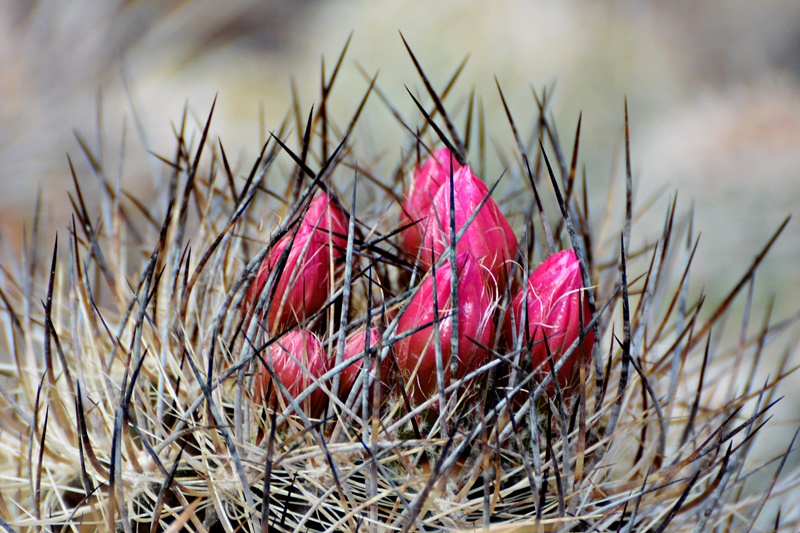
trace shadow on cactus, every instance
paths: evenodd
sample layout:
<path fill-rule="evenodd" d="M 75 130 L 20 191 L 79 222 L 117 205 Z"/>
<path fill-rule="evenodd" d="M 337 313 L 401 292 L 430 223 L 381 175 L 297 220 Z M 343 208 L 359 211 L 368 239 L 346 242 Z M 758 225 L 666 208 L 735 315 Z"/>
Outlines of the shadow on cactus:
<path fill-rule="evenodd" d="M 481 107 L 471 95 L 450 115 L 448 97 L 463 63 L 442 92 L 435 91 L 409 47 L 426 92 L 409 94 L 421 113 L 404 117 L 370 78 L 363 100 L 343 129 L 326 110 L 339 67 L 324 81 L 320 105 L 275 130 L 249 169 L 231 168 L 222 143 L 208 139 L 213 107 L 196 143 L 185 120 L 178 128 L 175 155 L 161 157 L 166 175 L 161 197 L 136 199 L 112 185 L 88 144 L 81 145 L 104 184 L 102 212 L 92 212 L 80 193 L 85 177 L 75 175 L 74 219 L 48 260 L 33 246 L 16 269 L 3 269 L 4 345 L 12 361 L 3 366 L 0 420 L 0 526 L 7 530 L 229 531 L 427 531 L 468 529 L 538 531 L 743 531 L 753 527 L 767 501 L 797 486 L 797 476 L 783 474 L 790 448 L 756 460 L 750 454 L 755 436 L 766 432 L 778 385 L 791 373 L 787 356 L 765 384 L 749 379 L 766 345 L 797 329 L 793 319 L 751 327 L 752 278 L 785 223 L 716 308 L 687 289 L 698 236 L 672 199 L 661 230 L 643 247 L 632 246 L 635 223 L 629 153 L 619 229 L 599 231 L 590 221 L 586 178 L 577 175 L 580 120 L 572 147 L 563 146 L 548 112 L 549 93 L 534 94 L 540 118 L 524 127 L 506 106 L 516 145 L 506 173 L 489 181 L 477 173 L 487 158 Z M 378 176 L 351 137 L 365 102 L 377 96 L 411 135 L 392 176 Z M 738 296 L 747 310 L 736 343 L 725 343 L 718 335 Z M 770 478 L 754 491 L 744 485 L 754 472 L 767 470 Z M 778 513 L 775 528 L 799 525 Z"/>

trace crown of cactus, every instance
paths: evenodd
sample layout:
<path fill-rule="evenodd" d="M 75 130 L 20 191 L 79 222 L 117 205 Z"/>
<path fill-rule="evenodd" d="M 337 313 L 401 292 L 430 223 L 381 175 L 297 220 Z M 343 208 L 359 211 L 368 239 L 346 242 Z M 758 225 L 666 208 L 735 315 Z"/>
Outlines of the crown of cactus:
<path fill-rule="evenodd" d="M 465 162 L 485 169 L 485 133 L 462 135 L 456 123 L 479 124 L 474 103 L 449 106 L 413 56 L 435 114 L 411 92 L 421 115 L 389 104 L 411 136 L 400 154 L 445 144 L 404 184 L 410 161 L 398 160 L 394 173 L 377 171 L 387 160 L 361 152 L 356 125 L 363 101 L 349 122 L 331 115 L 332 78 L 323 80 L 322 102 L 304 123 L 279 125 L 249 174 L 230 169 L 221 144 L 208 142 L 210 116 L 198 144 L 181 128 L 169 180 L 157 199 L 133 199 L 102 186 L 102 225 L 87 206 L 76 175 L 75 222 L 47 261 L 36 245 L 3 268 L 0 290 L 3 351 L 0 381 L 0 530 L 245 531 L 432 531 L 512 527 L 532 531 L 747 531 L 764 524 L 766 529 L 800 530 L 796 511 L 764 510 L 800 484 L 800 475 L 784 473 L 791 446 L 757 457 L 753 438 L 768 431 L 776 391 L 794 367 L 785 359 L 763 384 L 753 374 L 767 346 L 797 326 L 792 319 L 774 323 L 768 309 L 762 327 L 752 328 L 755 307 L 749 299 L 740 333 L 721 327 L 752 279 L 774 239 L 759 253 L 729 297 L 713 309 L 688 286 L 696 235 L 671 201 L 663 230 L 641 246 L 632 206 L 630 168 L 626 166 L 623 223 L 608 232 L 589 217 L 591 200 L 578 169 L 577 139 L 569 160 L 543 94 L 536 94 L 540 115 L 528 127 L 508 114 L 513 133 L 542 141 L 540 153 L 530 155 L 518 135 L 513 153 L 499 146 L 499 158 L 511 167 L 492 194 Z M 756 471 L 772 478 L 754 488 Z M 105 159 L 82 145 L 99 167 Z"/>

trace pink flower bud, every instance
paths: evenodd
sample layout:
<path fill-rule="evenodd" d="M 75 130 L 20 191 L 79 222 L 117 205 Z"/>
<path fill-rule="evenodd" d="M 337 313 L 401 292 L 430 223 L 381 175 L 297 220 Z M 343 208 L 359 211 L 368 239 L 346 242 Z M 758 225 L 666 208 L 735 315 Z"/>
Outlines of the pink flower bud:
<path fill-rule="evenodd" d="M 527 298 L 527 336 L 522 337 L 522 346 L 530 345 L 531 363 L 539 382 L 550 372 L 546 346 L 544 340 L 545 336 L 555 365 L 580 334 L 581 322 L 584 327 L 592 320 L 587 298 L 582 293 L 583 287 L 579 261 L 573 250 L 565 250 L 551 256 L 530 275 L 527 284 L 527 293 L 522 289 L 513 300 L 511 308 L 505 319 L 505 332 L 507 341 L 513 348 L 515 340 L 526 331 L 521 327 L 523 298 Z M 563 389 L 573 382 L 579 368 L 590 357 L 594 341 L 594 332 L 590 328 L 584 335 L 582 343 L 556 375 Z M 555 389 L 552 383 L 547 388 L 548 394 L 553 394 Z M 512 313 L 516 326 L 512 326 Z"/>
<path fill-rule="evenodd" d="M 397 335 L 415 330 L 424 324 L 431 324 L 396 342 L 394 348 L 397 363 L 406 380 L 413 379 L 414 385 L 410 397 L 415 404 L 420 404 L 437 391 L 437 374 L 434 329 L 432 322 L 437 313 L 440 320 L 438 327 L 445 375 L 445 385 L 449 384 L 451 352 L 452 319 L 451 315 L 451 265 L 447 261 L 435 274 L 438 309 L 434 311 L 434 277 L 430 275 L 423 280 L 421 286 L 400 318 L 397 327 Z M 494 335 L 493 316 L 495 305 L 480 266 L 470 253 L 466 252 L 458 255 L 458 337 L 459 343 L 457 379 L 485 364 L 490 355 L 474 343 L 471 338 L 484 346 L 490 346 Z"/>
<path fill-rule="evenodd" d="M 353 387 L 364 364 L 365 358 L 365 349 L 379 346 L 380 335 L 377 329 L 369 328 L 369 347 L 366 346 L 367 330 L 362 329 L 347 339 L 345 343 L 344 354 L 344 361 L 359 358 L 348 366 L 340 373 L 339 392 L 339 397 L 343 400 L 345 400 Z M 390 382 L 386 373 L 389 367 L 388 363 L 381 365 L 381 380 L 385 383 Z M 374 358 L 379 357 L 379 353 L 374 353 L 370 356 Z"/>
<path fill-rule="evenodd" d="M 346 250 L 348 230 L 348 218 L 336 205 L 332 204 L 328 195 L 322 191 L 313 199 L 303 219 L 304 227 L 313 234 L 313 238 L 317 243 L 331 247 L 331 252 L 334 259 L 343 255 Z"/>
<path fill-rule="evenodd" d="M 246 304 L 248 308 L 261 294 L 271 273 L 278 265 L 286 247 L 291 244 L 291 249 L 277 281 L 273 297 L 269 306 L 267 322 L 270 333 L 274 334 L 298 324 L 321 309 L 330 296 L 330 281 L 333 264 L 343 253 L 346 246 L 347 218 L 339 209 L 331 204 L 327 194 L 321 193 L 312 202 L 296 232 L 290 231 L 278 241 L 262 264 L 246 295 Z"/>
<path fill-rule="evenodd" d="M 500 291 L 504 290 L 509 276 L 510 262 L 514 260 L 517 252 L 517 239 L 508 222 L 493 199 L 489 197 L 456 245 L 457 253 L 468 250 L 479 264 L 491 272 Z M 449 179 L 437 191 L 428 217 L 422 244 L 421 260 L 428 266 L 450 247 L 450 184 Z M 454 174 L 453 182 L 455 193 L 455 226 L 456 235 L 471 217 L 488 193 L 488 189 L 484 182 L 474 175 L 469 167 L 463 167 Z"/>
<path fill-rule="evenodd" d="M 277 378 L 294 398 L 298 396 L 309 387 L 328 370 L 327 356 L 320 342 L 314 334 L 305 330 L 292 330 L 272 343 L 263 357 L 267 364 L 271 366 Z M 319 417 L 323 412 L 328 400 L 326 392 L 321 388 L 317 388 L 301 405 L 305 413 L 312 417 Z M 271 374 L 261 365 L 259 371 L 259 378 L 256 389 L 256 401 L 273 401 L 280 390 L 277 384 L 273 383 L 269 398 L 265 398 L 271 382 Z"/>
<path fill-rule="evenodd" d="M 451 160 L 454 173 L 462 167 L 447 148 L 439 148 L 422 166 L 415 169 L 411 185 L 401 210 L 400 219 L 400 225 L 404 226 L 416 221 L 420 222 L 401 233 L 401 244 L 403 249 L 412 256 L 416 256 L 423 238 L 425 226 L 425 220 L 429 213 L 434 196 L 441 186 L 449 179 L 451 171 Z"/>

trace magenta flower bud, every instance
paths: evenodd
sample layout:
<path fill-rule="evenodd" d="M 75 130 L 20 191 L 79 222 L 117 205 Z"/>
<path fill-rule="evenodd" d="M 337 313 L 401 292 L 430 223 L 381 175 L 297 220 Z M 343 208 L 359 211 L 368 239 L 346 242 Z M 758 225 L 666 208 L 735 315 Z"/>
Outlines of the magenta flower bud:
<path fill-rule="evenodd" d="M 394 351 L 398 366 L 403 373 L 405 380 L 412 379 L 414 384 L 410 397 L 413 403 L 418 404 L 423 402 L 437 391 L 437 371 L 433 320 L 437 313 L 440 320 L 438 326 L 445 376 L 445 386 L 449 384 L 451 356 L 458 357 L 458 369 L 456 378 L 460 378 L 483 365 L 489 359 L 489 354 L 474 343 L 471 338 L 484 346 L 490 346 L 494 335 L 493 315 L 495 303 L 479 264 L 469 253 L 458 254 L 458 284 L 457 288 L 458 308 L 458 354 L 451 354 L 452 319 L 451 315 L 451 264 L 447 262 L 435 271 L 436 289 L 438 309 L 434 309 L 434 277 L 430 275 L 423 280 L 421 286 L 400 318 L 397 327 L 397 335 L 413 331 L 426 324 L 431 324 L 394 343 Z"/>
<path fill-rule="evenodd" d="M 312 202 L 296 232 L 290 231 L 278 241 L 262 264 L 247 293 L 246 300 L 247 309 L 260 296 L 272 271 L 277 267 L 286 247 L 291 244 L 291 249 L 277 281 L 267 317 L 267 322 L 270 333 L 275 334 L 298 324 L 321 309 L 330 296 L 330 281 L 334 262 L 342 255 L 346 245 L 347 217 L 331 203 L 326 193 L 321 193 Z"/>
<path fill-rule="evenodd" d="M 369 328 L 369 346 L 366 346 L 367 330 L 362 329 L 347 339 L 345 343 L 344 354 L 343 359 L 346 360 L 359 358 L 340 372 L 339 393 L 339 397 L 343 400 L 345 400 L 353 387 L 363 366 L 366 356 L 364 351 L 368 348 L 373 348 L 379 346 L 380 334 L 376 328 Z M 381 379 L 384 383 L 388 383 L 388 377 L 385 373 L 390 365 L 381 365 Z M 380 354 L 374 353 L 371 356 L 376 359 Z"/>
<path fill-rule="evenodd" d="M 528 354 L 538 382 L 550 373 L 545 337 L 555 365 L 579 336 L 582 322 L 584 328 L 592 320 L 587 298 L 584 294 L 579 260 L 573 250 L 565 250 L 551 256 L 531 274 L 526 285 L 528 291 L 521 290 L 514 298 L 504 323 L 507 342 L 514 348 L 516 339 L 522 334 L 523 353 Z M 590 357 L 594 341 L 594 332 L 591 328 L 585 333 L 582 343 L 556 375 L 560 385 L 563 389 L 573 383 L 579 368 Z M 522 318 L 522 305 L 525 297 L 527 308 L 527 336 L 520 322 Z M 547 388 L 548 393 L 553 394 L 555 389 L 552 383 Z M 530 348 L 527 353 L 526 341 Z M 514 323 L 512 327 L 512 312 Z"/>
<path fill-rule="evenodd" d="M 293 330 L 278 339 L 268 348 L 268 353 L 262 355 L 267 364 L 271 366 L 277 378 L 294 398 L 298 396 L 328 371 L 327 355 L 320 342 L 314 334 L 305 330 Z M 273 383 L 270 392 L 271 375 L 261 364 L 256 390 L 256 401 L 275 402 L 276 395 L 281 389 Z M 300 405 L 309 417 L 318 417 L 324 412 L 328 398 L 326 393 L 322 388 L 318 388 Z M 266 397 L 268 390 L 271 396 Z"/>
<path fill-rule="evenodd" d="M 510 270 L 510 262 L 514 260 L 517 252 L 517 239 L 510 225 L 497 204 L 492 198 L 488 198 L 456 245 L 457 254 L 468 250 L 479 264 L 491 273 L 500 291 L 505 290 Z M 431 209 L 431 213 L 428 217 L 422 244 L 421 259 L 428 266 L 439 258 L 450 246 L 450 183 L 448 179 L 435 195 Z M 488 189 L 484 182 L 474 175 L 469 167 L 463 167 L 454 174 L 453 182 L 455 193 L 455 224 L 456 234 L 462 229 L 488 193 Z"/>
<path fill-rule="evenodd" d="M 322 191 L 313 199 L 303 219 L 304 228 L 313 233 L 313 240 L 321 245 L 330 246 L 333 260 L 341 256 L 346 252 L 348 229 L 348 218 L 336 205 L 332 204 L 328 195 Z"/>
<path fill-rule="evenodd" d="M 417 224 L 403 231 L 400 236 L 402 249 L 413 256 L 417 255 L 423 238 L 426 222 L 425 220 L 429 213 L 434 196 L 441 186 L 449 179 L 451 171 L 451 160 L 453 172 L 458 171 L 462 167 L 447 148 L 443 147 L 435 151 L 432 156 L 428 158 L 422 166 L 415 168 L 411 185 L 405 200 L 402 205 L 400 217 L 400 225 L 403 226 L 419 220 Z"/>

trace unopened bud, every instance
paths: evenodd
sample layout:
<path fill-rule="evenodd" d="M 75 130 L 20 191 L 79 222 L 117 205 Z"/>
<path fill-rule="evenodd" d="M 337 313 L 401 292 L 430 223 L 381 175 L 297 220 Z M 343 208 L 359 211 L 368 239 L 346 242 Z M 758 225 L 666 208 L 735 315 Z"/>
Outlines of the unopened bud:
<path fill-rule="evenodd" d="M 350 365 L 343 369 L 340 374 L 339 391 L 339 396 L 342 400 L 346 399 L 354 385 L 364 365 L 367 355 L 367 350 L 376 348 L 379 344 L 380 338 L 380 332 L 375 328 L 369 328 L 369 345 L 367 345 L 367 330 L 361 329 L 356 333 L 348 338 L 345 343 L 343 360 L 354 360 Z M 381 381 L 388 383 L 388 364 L 381 364 Z M 375 352 L 370 354 L 373 360 L 377 360 L 381 354 Z M 376 368 L 373 362 L 372 368 Z"/>
<path fill-rule="evenodd" d="M 414 385 L 410 397 L 415 404 L 422 403 L 437 391 L 436 341 L 433 320 L 438 317 L 439 340 L 445 376 L 445 387 L 450 381 L 451 356 L 458 357 L 457 373 L 455 378 L 460 378 L 481 366 L 487 361 L 489 354 L 475 343 L 487 346 L 491 344 L 494 333 L 493 316 L 495 304 L 479 264 L 468 252 L 458 255 L 458 282 L 457 289 L 458 311 L 458 354 L 452 354 L 451 340 L 452 330 L 451 279 L 451 264 L 447 262 L 435 272 L 435 287 L 438 309 L 434 306 L 434 275 L 426 277 L 399 320 L 397 328 L 398 335 L 408 332 L 414 332 L 395 343 L 394 350 L 398 365 L 406 380 L 411 379 Z"/>
<path fill-rule="evenodd" d="M 455 229 L 456 235 L 467 223 L 476 211 L 477 213 L 456 245 L 457 254 L 467 250 L 479 264 L 491 272 L 500 291 L 505 289 L 509 276 L 510 262 L 514 260 L 517 252 L 517 240 L 512 228 L 494 200 L 489 195 L 488 189 L 484 182 L 474 174 L 469 167 L 462 167 L 453 177 L 455 208 Z M 427 221 L 420 255 L 422 262 L 430 266 L 431 261 L 436 261 L 450 246 L 451 239 L 450 218 L 450 183 L 449 178 L 439 189 L 435 195 Z M 477 211 L 485 197 L 486 199 L 479 211 Z"/>
<path fill-rule="evenodd" d="M 581 334 L 581 324 L 584 328 L 592 320 L 587 298 L 584 293 L 579 260 L 573 250 L 566 250 L 551 256 L 530 275 L 524 289 L 515 296 L 505 322 L 506 337 L 512 346 L 516 346 L 515 341 L 521 341 L 524 354 L 529 354 L 531 363 L 539 382 L 550 373 L 547 349 L 552 356 L 555 366 Z M 562 389 L 573 383 L 578 370 L 590 356 L 594 342 L 594 331 L 590 328 L 584 332 L 582 342 L 557 373 L 559 383 Z M 523 300 L 526 305 L 527 315 L 525 319 L 527 330 L 520 324 L 523 319 Z M 555 391 L 552 383 L 546 389 L 551 394 Z"/>
<path fill-rule="evenodd" d="M 452 172 L 456 171 L 462 167 L 447 148 L 440 148 L 429 157 L 422 166 L 415 168 L 411 184 L 405 200 L 402 205 L 400 220 L 401 226 L 405 226 L 413 222 L 417 223 L 403 231 L 400 236 L 402 248 L 411 255 L 416 257 L 423 239 L 427 219 L 434 197 L 441 186 L 450 178 L 452 161 Z"/>
<path fill-rule="evenodd" d="M 290 231 L 278 241 L 262 264 L 247 293 L 246 304 L 248 309 L 264 290 L 269 276 L 279 265 L 281 257 L 287 246 L 291 246 L 287 259 L 279 275 L 269 307 L 267 322 L 270 333 L 276 334 L 298 324 L 321 309 L 329 298 L 333 264 L 343 253 L 346 246 L 347 218 L 342 211 L 332 204 L 327 194 L 321 192 L 312 202 L 296 231 Z"/>
<path fill-rule="evenodd" d="M 291 396 L 295 399 L 304 391 L 317 382 L 318 378 L 325 374 L 328 369 L 327 355 L 320 342 L 314 334 L 306 330 L 294 330 L 287 333 L 271 344 L 263 357 L 267 365 L 270 365 L 275 375 Z M 259 371 L 260 378 L 256 389 L 256 400 L 273 402 L 280 389 L 277 384 L 271 383 L 272 379 L 267 369 L 262 366 Z M 300 406 L 309 417 L 319 417 L 326 407 L 328 398 L 325 391 L 318 386 Z M 266 396 L 269 390 L 269 397 Z"/>

